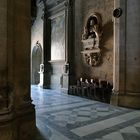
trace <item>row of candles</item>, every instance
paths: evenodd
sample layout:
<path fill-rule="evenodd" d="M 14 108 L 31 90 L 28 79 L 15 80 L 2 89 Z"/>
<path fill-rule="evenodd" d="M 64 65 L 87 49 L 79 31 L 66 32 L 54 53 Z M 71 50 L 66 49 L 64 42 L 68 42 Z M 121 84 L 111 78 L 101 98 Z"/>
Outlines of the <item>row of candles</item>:
<path fill-rule="evenodd" d="M 79 78 L 81 79 L 77 80 L 77 85 L 80 86 L 91 85 L 89 84 L 96 86 L 102 86 L 100 85 L 101 81 L 103 86 L 103 84 L 106 86 L 111 89 L 113 88 L 113 85 L 108 82 L 109 81 L 103 80 L 104 81 L 97 79 L 90 79 L 88 82 L 88 79 L 83 80 L 83 78 Z"/>
<path fill-rule="evenodd" d="M 89 83 L 88 79 L 85 79 L 85 83 Z M 90 83 L 93 83 L 94 80 L 92 79 L 90 79 Z M 83 82 L 83 78 L 80 78 L 80 82 Z"/>

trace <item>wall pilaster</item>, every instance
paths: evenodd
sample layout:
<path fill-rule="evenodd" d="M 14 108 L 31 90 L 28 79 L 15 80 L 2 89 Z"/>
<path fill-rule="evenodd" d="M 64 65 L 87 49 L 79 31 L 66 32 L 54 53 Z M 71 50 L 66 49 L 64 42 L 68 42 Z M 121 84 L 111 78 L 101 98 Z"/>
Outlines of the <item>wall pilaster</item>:
<path fill-rule="evenodd" d="M 122 10 L 122 15 L 118 18 L 114 18 L 114 39 L 115 37 L 114 46 L 114 67 L 113 76 L 114 74 L 113 81 L 114 79 L 113 83 L 114 89 L 113 87 L 114 94 L 113 94 L 111 103 L 116 105 L 129 107 L 136 108 L 140 108 L 140 101 L 139 103 L 140 95 L 140 81 L 139 83 L 140 77 L 140 72 L 139 74 L 140 67 L 139 65 L 140 61 L 139 52 L 140 54 L 140 49 L 139 45 L 140 43 L 139 39 L 140 33 L 139 26 L 140 22 L 139 9 L 140 1 L 136 0 L 135 1 L 127 0 L 115 0 L 114 3 L 115 8 L 121 8 Z"/>

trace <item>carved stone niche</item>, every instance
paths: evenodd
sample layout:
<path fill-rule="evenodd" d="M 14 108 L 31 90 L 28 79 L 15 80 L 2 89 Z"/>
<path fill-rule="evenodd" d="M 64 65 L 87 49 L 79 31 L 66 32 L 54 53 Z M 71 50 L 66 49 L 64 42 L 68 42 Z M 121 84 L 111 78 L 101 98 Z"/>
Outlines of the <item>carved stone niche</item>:
<path fill-rule="evenodd" d="M 96 13 L 92 13 L 88 18 L 86 22 L 86 24 L 84 28 L 84 33 L 82 34 L 82 38 L 83 50 L 81 52 L 83 55 L 85 61 L 88 65 L 93 66 L 98 66 L 100 64 L 101 60 L 101 55 L 100 42 L 102 34 L 102 20 L 100 14 Z"/>

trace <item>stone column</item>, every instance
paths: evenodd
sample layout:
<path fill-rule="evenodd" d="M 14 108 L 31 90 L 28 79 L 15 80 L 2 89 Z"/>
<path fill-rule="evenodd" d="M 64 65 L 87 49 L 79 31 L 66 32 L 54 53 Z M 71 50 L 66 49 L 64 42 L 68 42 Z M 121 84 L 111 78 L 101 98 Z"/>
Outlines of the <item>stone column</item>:
<path fill-rule="evenodd" d="M 119 7 L 123 10 L 122 14 L 123 15 L 118 18 L 114 18 L 114 36 L 115 40 L 114 45 L 114 87 L 114 94 L 113 94 L 111 103 L 114 104 L 122 106 L 137 108 L 140 108 L 140 101 L 139 103 L 140 97 L 140 81 L 139 83 L 140 77 L 140 56 L 139 58 L 140 50 L 140 46 L 139 48 L 140 40 L 139 42 L 140 31 L 139 27 L 140 23 L 140 17 L 138 13 L 140 12 L 140 1 L 138 0 L 133 1 L 129 0 L 116 0 L 114 1 L 115 9 Z"/>
<path fill-rule="evenodd" d="M 67 56 L 66 61 L 66 68 L 68 68 L 68 81 L 67 86 L 69 90 L 69 86 L 72 85 L 73 85 L 73 83 L 75 80 L 75 68 L 74 59 L 73 57 L 75 53 L 74 38 L 75 40 L 74 29 L 74 21 L 75 23 L 74 14 L 74 5 L 75 1 L 73 0 L 69 0 L 68 3 L 67 8 L 66 6 L 67 18 L 67 23 L 66 21 L 67 25 L 66 27 L 67 29 L 66 28 L 67 39 L 66 37 L 67 41 L 67 47 L 66 51 L 67 51 L 66 55 L 67 53 L 66 58 Z"/>
<path fill-rule="evenodd" d="M 46 1 L 43 1 L 44 5 L 44 9 L 42 18 L 43 20 L 43 40 L 44 52 L 43 50 L 44 54 L 43 56 L 44 68 L 44 75 L 43 88 L 50 88 L 51 76 L 51 64 L 49 62 L 51 58 L 51 28 L 50 19 L 48 17 L 48 12 L 47 8 Z"/>
<path fill-rule="evenodd" d="M 8 54 L 7 37 L 7 13 L 7 0 L 1 0 L 0 3 L 0 12 L 1 16 L 0 25 L 0 139 L 4 140 L 11 140 L 13 138 L 14 132 L 11 131 L 10 129 L 11 129 L 13 124 L 12 123 L 13 115 L 11 103 L 13 101 L 10 99 L 10 95 L 12 95 L 12 92 L 8 90 L 10 89 L 8 85 L 8 66 L 7 62 L 8 60 L 7 56 Z M 9 120 L 11 123 L 6 124 Z"/>
<path fill-rule="evenodd" d="M 30 4 L 30 0 L 26 1 L 22 0 L 0 0 L 0 11 L 1 16 L 0 25 L 0 40 L 1 38 L 0 45 L 0 85 L 0 139 L 3 140 L 32 140 L 35 130 L 35 114 L 34 105 L 32 105 L 30 95 L 30 43 L 31 33 L 30 35 L 31 27 L 31 23 L 30 10 L 31 6 Z"/>

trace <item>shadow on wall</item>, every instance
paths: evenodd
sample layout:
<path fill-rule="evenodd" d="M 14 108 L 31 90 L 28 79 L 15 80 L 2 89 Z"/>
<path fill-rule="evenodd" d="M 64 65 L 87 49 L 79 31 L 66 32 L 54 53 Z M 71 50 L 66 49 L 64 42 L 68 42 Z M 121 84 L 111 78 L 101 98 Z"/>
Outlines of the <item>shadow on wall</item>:
<path fill-rule="evenodd" d="M 103 35 L 101 41 L 101 48 L 103 45 L 104 47 L 106 43 L 113 35 L 113 22 L 111 20 L 107 22 L 103 27 Z"/>
<path fill-rule="evenodd" d="M 42 57 L 43 53 L 42 49 L 41 44 L 37 41 L 32 51 L 32 63 L 31 78 L 31 84 L 39 84 L 40 80 L 40 75 L 39 74 L 40 68 L 40 64 L 42 64 Z"/>

